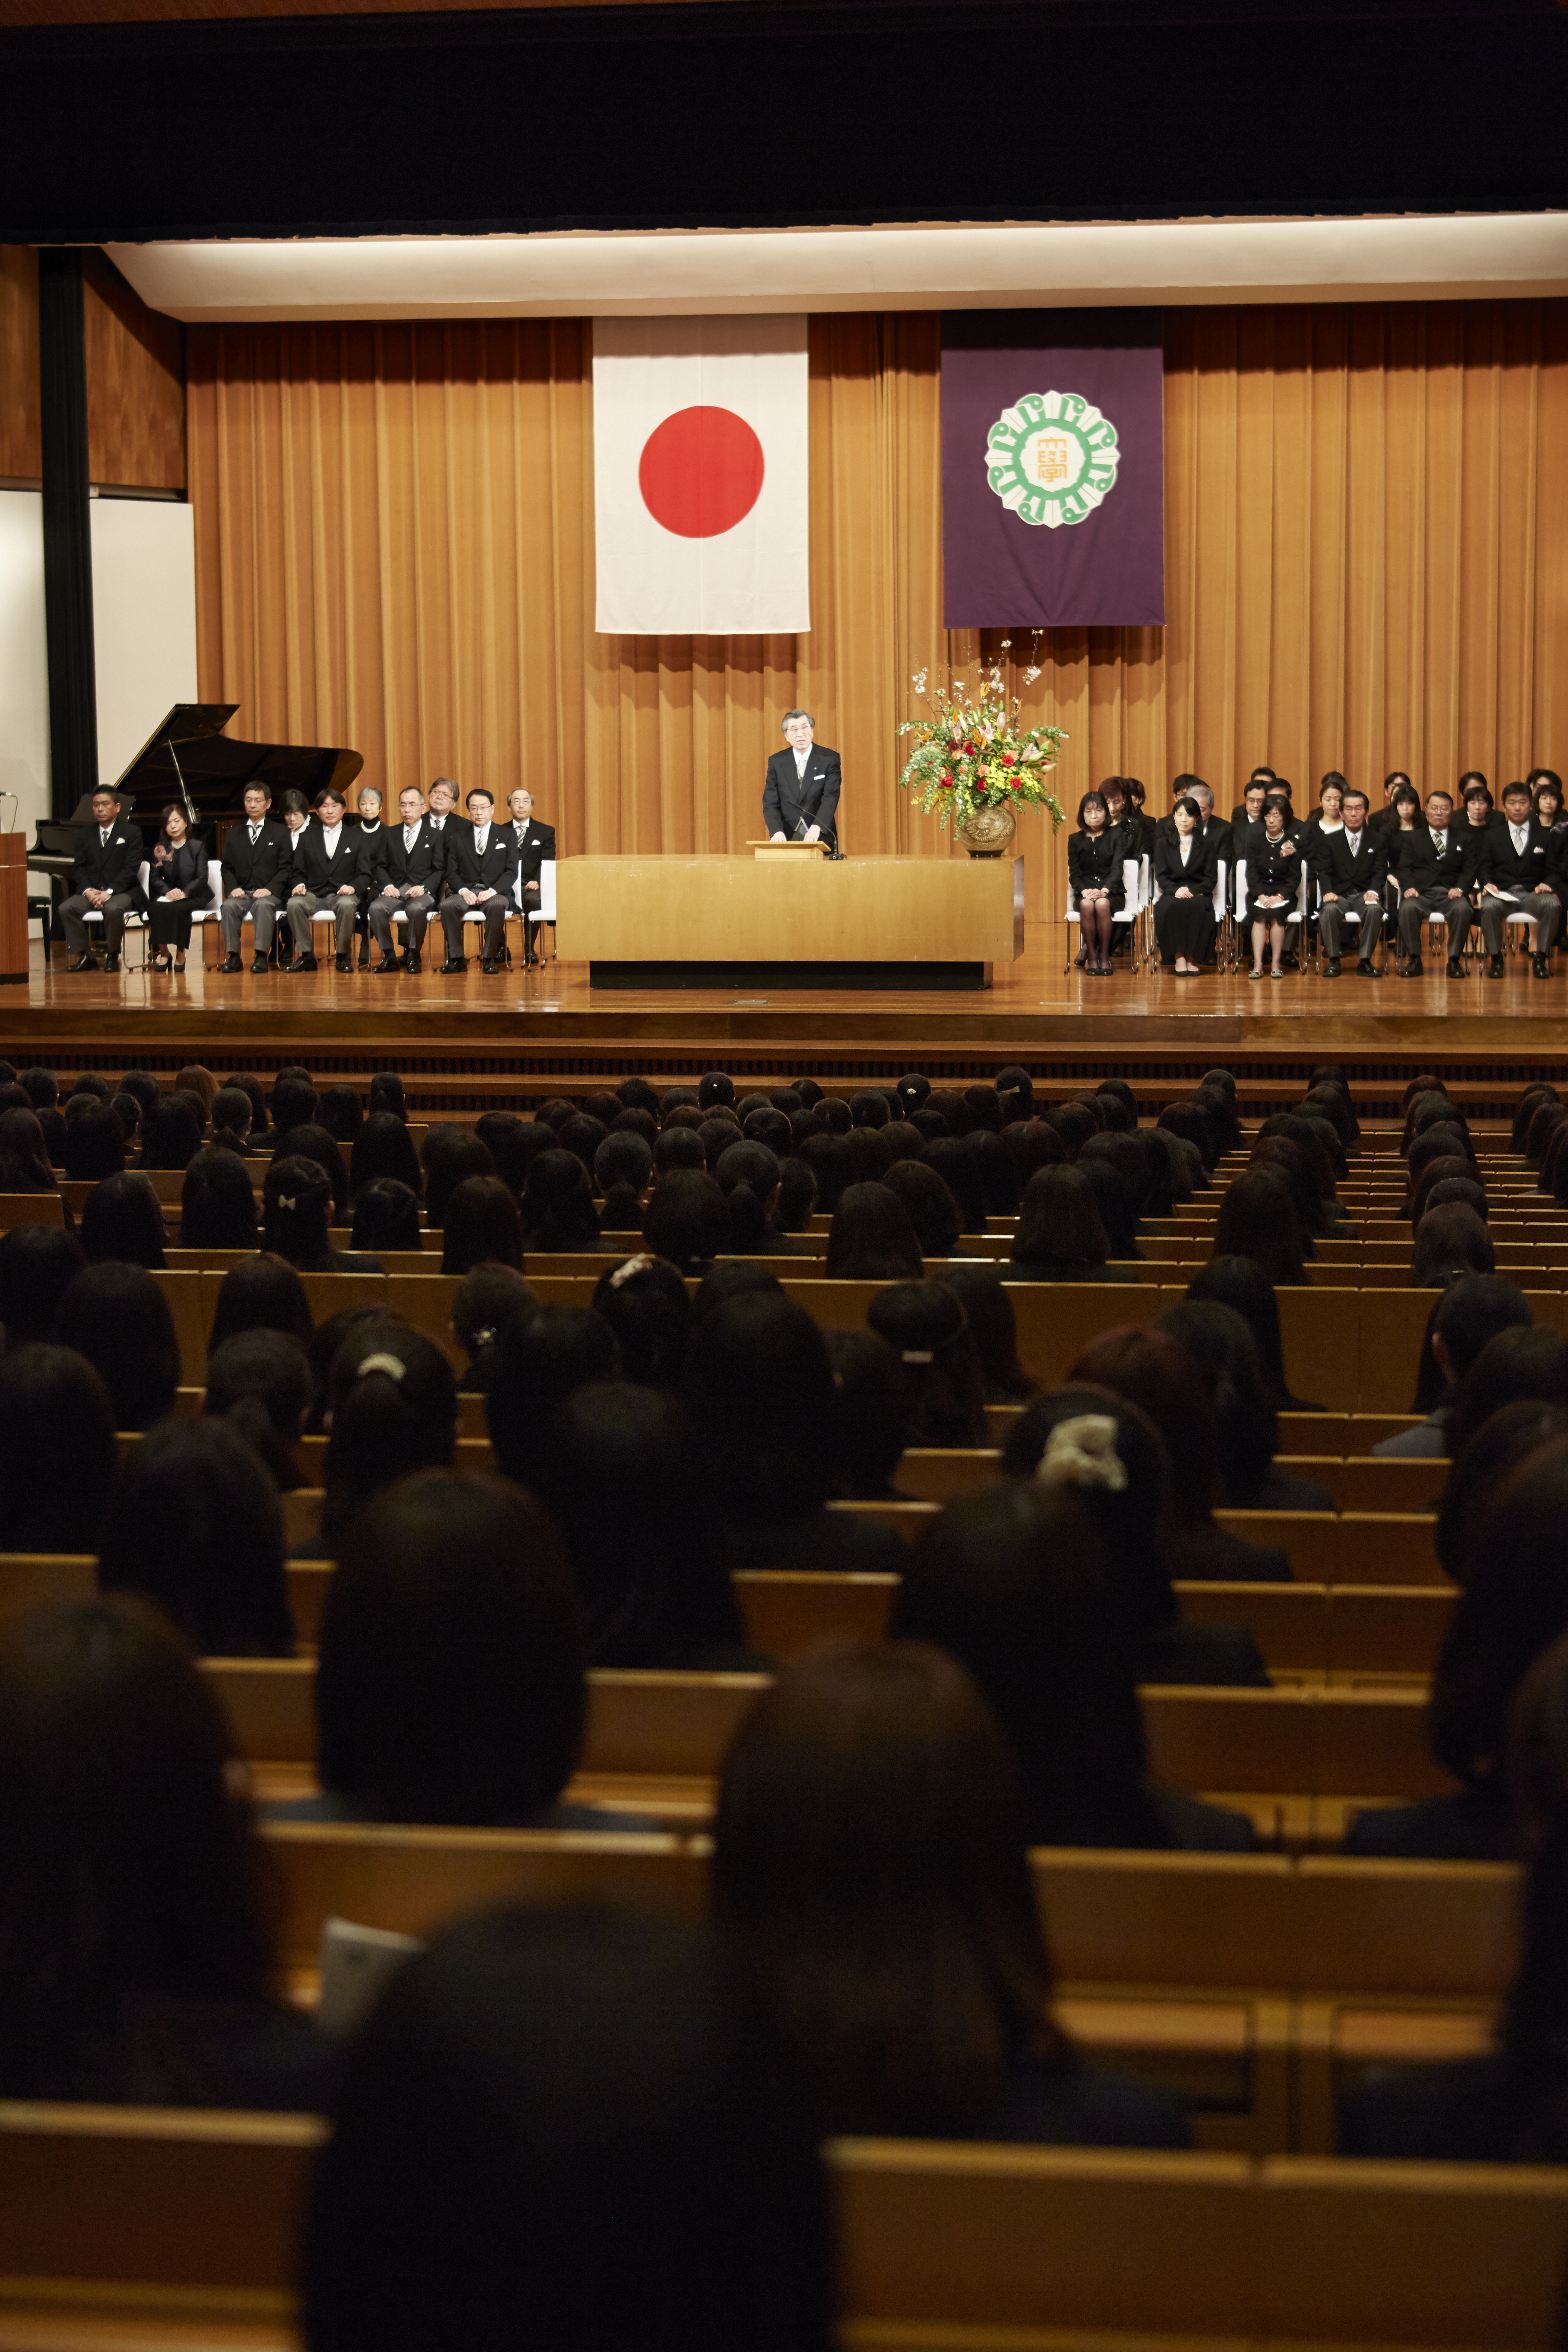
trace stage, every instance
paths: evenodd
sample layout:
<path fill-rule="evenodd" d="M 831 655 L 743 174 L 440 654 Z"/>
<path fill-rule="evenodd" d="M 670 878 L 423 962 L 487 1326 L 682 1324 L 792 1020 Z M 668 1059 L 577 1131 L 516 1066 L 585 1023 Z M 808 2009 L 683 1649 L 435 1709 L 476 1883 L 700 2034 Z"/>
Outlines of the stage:
<path fill-rule="evenodd" d="M 328 962 L 313 973 L 222 976 L 192 960 L 184 976 L 69 974 L 59 949 L 47 971 L 34 935 L 29 982 L 0 994 L 0 1051 L 18 1066 L 40 1059 L 68 1078 L 83 1067 L 112 1074 L 137 1063 L 166 1077 L 189 1059 L 267 1074 L 297 1060 L 327 1078 L 363 1080 L 382 1066 L 402 1071 L 412 1101 L 431 1111 L 476 1111 L 518 1096 L 581 1092 L 632 1073 L 674 1084 L 717 1065 L 760 1085 L 807 1072 L 835 1091 L 890 1082 L 914 1065 L 947 1086 L 987 1079 L 1009 1061 L 1030 1067 L 1044 1099 L 1064 1096 L 1111 1073 L 1124 1074 L 1152 1106 L 1188 1087 L 1216 1060 L 1234 1067 L 1246 1102 L 1258 1109 L 1297 1098 L 1313 1063 L 1341 1059 L 1367 1108 L 1396 1106 L 1407 1076 L 1433 1066 L 1475 1112 L 1498 1117 L 1519 1085 L 1568 1073 L 1568 971 L 1539 983 L 1519 956 L 1503 982 L 1451 981 L 1431 968 L 1417 981 L 1323 980 L 1310 971 L 1253 983 L 1245 972 L 1182 980 L 1158 970 L 1091 980 L 1069 971 L 1064 926 L 1030 926 L 1022 957 L 998 968 L 994 988 L 956 1001 L 950 992 L 593 991 L 586 964 L 564 961 L 486 978 L 473 960 L 465 977 L 340 975 Z"/>

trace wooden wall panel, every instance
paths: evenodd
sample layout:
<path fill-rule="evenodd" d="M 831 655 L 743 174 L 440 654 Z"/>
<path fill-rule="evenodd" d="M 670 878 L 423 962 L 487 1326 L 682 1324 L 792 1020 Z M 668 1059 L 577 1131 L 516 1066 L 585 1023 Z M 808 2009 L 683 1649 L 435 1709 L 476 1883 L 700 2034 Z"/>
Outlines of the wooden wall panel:
<path fill-rule="evenodd" d="M 36 481 L 42 476 L 39 411 L 38 275 L 36 251 L 27 246 L 0 245 L 0 477 Z"/>
<path fill-rule="evenodd" d="M 89 478 L 95 483 L 182 490 L 186 488 L 184 336 L 183 326 L 145 305 L 102 253 L 89 248 L 83 259 L 89 413 Z"/>

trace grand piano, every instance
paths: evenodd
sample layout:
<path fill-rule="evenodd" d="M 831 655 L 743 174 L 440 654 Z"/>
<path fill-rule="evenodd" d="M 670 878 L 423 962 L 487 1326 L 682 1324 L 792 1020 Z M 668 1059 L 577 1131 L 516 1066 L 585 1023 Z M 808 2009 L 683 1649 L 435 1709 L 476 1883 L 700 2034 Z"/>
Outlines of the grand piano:
<path fill-rule="evenodd" d="M 363 769 L 362 755 L 351 750 L 255 743 L 226 736 L 222 731 L 240 706 L 218 704 L 175 705 L 115 782 L 127 813 L 151 842 L 162 809 L 172 801 L 183 806 L 192 827 L 204 834 L 216 855 L 222 828 L 243 814 L 243 793 L 254 781 L 265 783 L 277 805 L 285 791 L 295 787 L 310 799 L 329 783 L 343 793 Z M 47 876 L 55 887 L 50 899 L 29 891 L 28 910 L 40 915 L 47 952 L 54 905 L 71 875 L 79 833 L 91 820 L 90 796 L 85 796 L 68 821 L 40 820 L 26 858 L 27 872 Z"/>

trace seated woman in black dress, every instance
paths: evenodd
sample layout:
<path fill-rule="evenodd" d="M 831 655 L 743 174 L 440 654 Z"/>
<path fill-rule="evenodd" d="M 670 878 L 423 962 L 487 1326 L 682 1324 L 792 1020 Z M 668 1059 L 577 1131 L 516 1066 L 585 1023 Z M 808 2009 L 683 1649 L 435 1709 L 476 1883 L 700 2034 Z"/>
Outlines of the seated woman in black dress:
<path fill-rule="evenodd" d="M 191 936 L 193 910 L 212 904 L 207 845 L 203 836 L 191 831 L 184 810 L 171 803 L 162 810 L 162 827 L 152 850 L 148 883 L 151 952 L 153 970 L 167 973 L 172 950 L 173 970 L 183 971 Z"/>
<path fill-rule="evenodd" d="M 1297 901 L 1302 867 L 1301 854 L 1291 828 L 1288 801 L 1272 793 L 1265 803 L 1262 833 L 1249 841 L 1246 862 L 1249 907 L 1253 910 L 1252 932 L 1253 980 L 1263 977 L 1263 957 L 1266 941 L 1272 949 L 1271 978 L 1282 979 L 1288 914 Z"/>
<path fill-rule="evenodd" d="M 1181 976 L 1197 976 L 1204 961 L 1213 956 L 1215 934 L 1213 899 L 1218 872 L 1216 849 L 1199 837 L 1201 816 L 1197 802 L 1184 794 L 1172 810 L 1176 835 L 1157 835 L 1153 858 L 1154 919 L 1163 963 Z"/>
<path fill-rule="evenodd" d="M 1078 830 L 1069 841 L 1069 882 L 1076 898 L 1082 935 L 1084 968 L 1091 976 L 1109 975 L 1113 924 L 1124 904 L 1122 865 L 1127 853 L 1123 831 L 1111 824 L 1106 799 L 1102 792 L 1092 791 L 1083 796 L 1078 813 Z"/>

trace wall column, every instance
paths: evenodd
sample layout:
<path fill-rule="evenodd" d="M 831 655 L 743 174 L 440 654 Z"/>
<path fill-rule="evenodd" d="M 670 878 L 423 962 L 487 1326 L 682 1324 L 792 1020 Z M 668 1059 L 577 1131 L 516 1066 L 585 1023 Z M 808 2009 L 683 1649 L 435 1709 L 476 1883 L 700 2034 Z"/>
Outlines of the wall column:
<path fill-rule="evenodd" d="M 47 651 L 52 810 L 56 820 L 67 821 L 99 783 L 83 275 L 80 248 L 46 247 L 39 250 L 40 408 L 46 620 Z"/>

